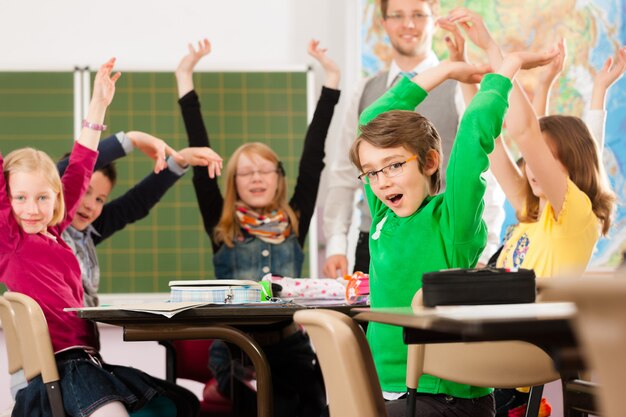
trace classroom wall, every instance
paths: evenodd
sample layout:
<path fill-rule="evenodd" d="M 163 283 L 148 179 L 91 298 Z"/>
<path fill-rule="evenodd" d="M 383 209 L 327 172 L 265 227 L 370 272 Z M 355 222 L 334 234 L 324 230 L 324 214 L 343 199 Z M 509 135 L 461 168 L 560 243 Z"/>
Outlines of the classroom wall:
<path fill-rule="evenodd" d="M 342 87 L 353 86 L 359 70 L 358 21 L 359 0 L 251 0 L 207 1 L 185 0 L 170 1 L 158 0 L 111 0 L 105 4 L 80 0 L 58 0 L 50 3 L 38 0 L 0 1 L 0 71 L 72 70 L 76 65 L 96 68 L 110 56 L 118 57 L 118 70 L 153 71 L 173 71 L 182 55 L 186 52 L 186 44 L 207 36 L 213 43 L 213 53 L 198 65 L 198 70 L 223 69 L 250 70 L 299 67 L 314 62 L 306 53 L 307 41 L 312 38 L 319 39 L 343 70 Z"/>

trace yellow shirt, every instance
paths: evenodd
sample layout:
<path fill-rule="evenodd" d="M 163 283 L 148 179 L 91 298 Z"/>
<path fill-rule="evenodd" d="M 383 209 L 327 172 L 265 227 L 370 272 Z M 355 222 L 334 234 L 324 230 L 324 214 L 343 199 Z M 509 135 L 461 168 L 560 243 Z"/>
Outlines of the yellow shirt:
<path fill-rule="evenodd" d="M 512 234 L 505 244 L 497 262 L 497 267 L 534 269 L 536 276 L 541 277 L 564 276 L 578 276 L 584 272 L 600 233 L 600 222 L 593 212 L 591 202 L 586 194 L 579 189 L 569 178 L 568 186 L 563 207 L 557 220 L 552 205 L 547 203 L 537 222 L 527 223 L 521 223 L 516 226 Z"/>

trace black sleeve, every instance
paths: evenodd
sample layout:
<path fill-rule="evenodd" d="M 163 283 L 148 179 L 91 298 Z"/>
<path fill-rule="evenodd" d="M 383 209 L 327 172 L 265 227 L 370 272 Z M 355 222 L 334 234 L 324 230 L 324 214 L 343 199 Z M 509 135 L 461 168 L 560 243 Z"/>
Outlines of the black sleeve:
<path fill-rule="evenodd" d="M 151 209 L 159 202 L 162 197 L 176 182 L 181 177 L 166 168 L 158 174 L 151 173 L 123 195 L 105 204 L 101 214 L 92 224 L 95 229 L 101 236 L 93 235 L 94 242 L 96 245 L 117 231 L 123 229 L 126 225 L 146 217 Z"/>
<path fill-rule="evenodd" d="M 215 243 L 213 237 L 213 231 L 219 221 L 223 207 L 223 198 L 218 186 L 217 178 L 211 179 L 208 175 L 208 171 L 206 167 L 193 167 L 193 183 L 201 215 L 202 215 L 205 230 L 211 240 L 214 254 L 220 246 Z M 187 134 L 189 146 L 194 147 L 210 147 L 209 137 L 201 114 L 199 98 L 195 91 L 193 90 L 178 100 Z"/>
<path fill-rule="evenodd" d="M 325 155 L 324 147 L 328 131 L 333 115 L 335 106 L 339 99 L 340 91 L 323 86 L 311 123 L 308 127 L 299 166 L 298 178 L 294 192 L 289 204 L 299 217 L 299 243 L 303 246 L 310 226 L 310 222 L 314 211 L 322 171 L 325 165 L 323 160 Z"/>
<path fill-rule="evenodd" d="M 94 170 L 95 171 L 126 155 L 125 151 L 116 135 L 112 135 L 100 141 L 98 145 L 98 155 Z M 66 157 L 57 162 L 57 168 L 61 177 L 64 173 L 69 163 L 69 157 Z"/>

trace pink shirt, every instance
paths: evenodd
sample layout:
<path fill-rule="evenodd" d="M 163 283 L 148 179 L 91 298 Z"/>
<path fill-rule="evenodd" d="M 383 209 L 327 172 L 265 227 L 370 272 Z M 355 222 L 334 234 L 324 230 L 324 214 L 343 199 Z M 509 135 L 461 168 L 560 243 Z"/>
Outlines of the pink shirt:
<path fill-rule="evenodd" d="M 26 234 L 18 224 L 13 215 L 10 201 L 7 194 L 2 155 L 0 155 L 0 280 L 11 290 L 29 295 L 39 303 L 46 317 L 55 353 L 71 347 L 81 346 L 99 349 L 99 343 L 94 323 L 78 318 L 74 312 L 63 312 L 65 307 L 83 307 L 83 292 L 80 267 L 71 249 L 61 238 L 61 233 L 71 222 L 82 198 L 88 187 L 98 153 L 75 142 L 70 159 L 70 163 L 62 179 L 66 209 L 66 215 L 60 224 L 47 229 L 57 240 L 38 234 Z"/>

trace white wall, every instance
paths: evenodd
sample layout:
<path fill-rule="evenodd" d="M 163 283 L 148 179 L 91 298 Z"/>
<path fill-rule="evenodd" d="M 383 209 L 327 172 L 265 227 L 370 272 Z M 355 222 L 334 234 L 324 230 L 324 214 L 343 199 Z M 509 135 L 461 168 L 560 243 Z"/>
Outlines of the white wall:
<path fill-rule="evenodd" d="M 80 0 L 58 0 L 50 2 L 40 0 L 0 1 L 0 70 L 71 70 L 75 65 L 96 67 L 111 56 L 117 57 L 119 70 L 151 70 L 172 71 L 186 50 L 186 44 L 207 36 L 213 43 L 213 54 L 199 65 L 199 69 L 217 68 L 254 69 L 282 68 L 307 64 L 312 61 L 306 54 L 307 41 L 311 38 L 319 38 L 346 73 L 346 80 L 352 81 L 356 66 L 357 49 L 356 14 L 358 0 L 240 0 L 218 1 L 179 0 L 175 1 L 153 0 L 111 0 L 105 3 Z"/>

